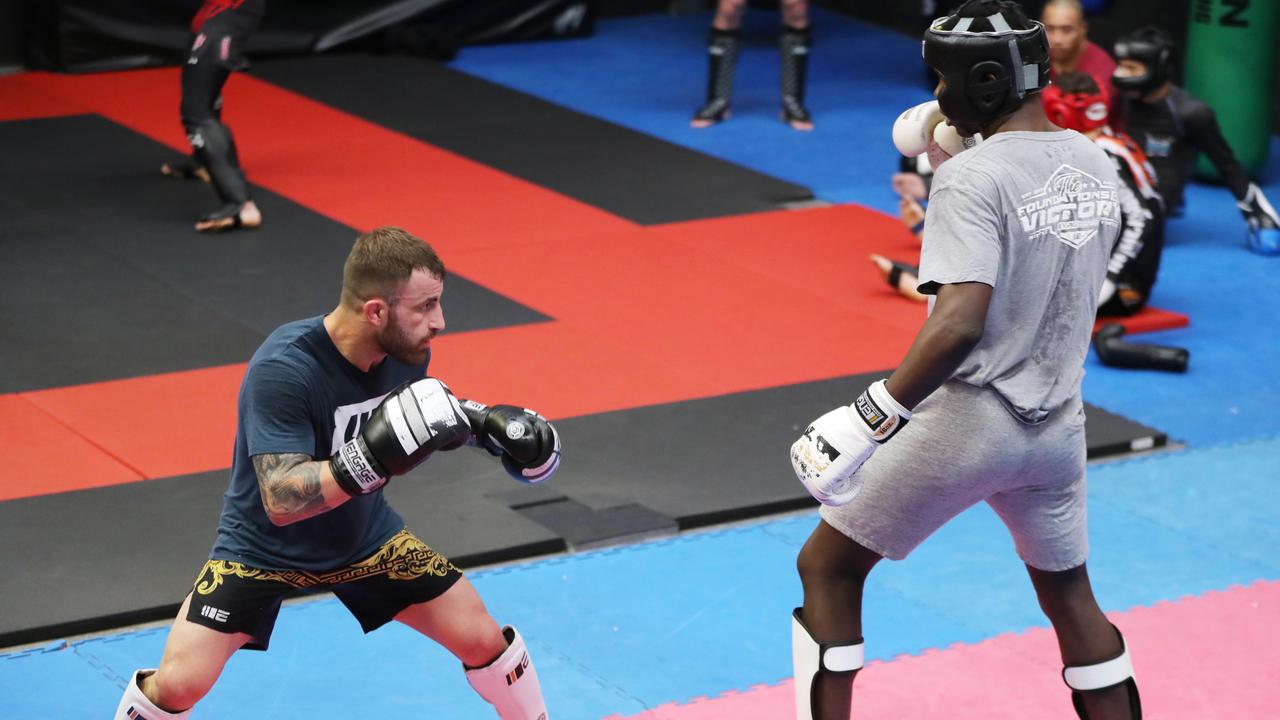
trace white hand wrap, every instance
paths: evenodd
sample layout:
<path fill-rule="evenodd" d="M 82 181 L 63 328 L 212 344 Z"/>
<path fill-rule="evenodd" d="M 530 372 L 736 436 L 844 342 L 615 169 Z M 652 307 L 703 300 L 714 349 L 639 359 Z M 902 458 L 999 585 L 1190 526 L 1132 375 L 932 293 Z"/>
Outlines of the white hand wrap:
<path fill-rule="evenodd" d="M 870 386 L 852 405 L 836 408 L 814 421 L 791 447 L 790 455 L 793 468 L 797 477 L 815 499 L 826 505 L 839 506 L 852 501 L 862 487 L 855 474 L 880 445 L 899 431 L 911 419 L 911 413 L 892 398 L 885 387 L 885 380 L 880 380 Z"/>

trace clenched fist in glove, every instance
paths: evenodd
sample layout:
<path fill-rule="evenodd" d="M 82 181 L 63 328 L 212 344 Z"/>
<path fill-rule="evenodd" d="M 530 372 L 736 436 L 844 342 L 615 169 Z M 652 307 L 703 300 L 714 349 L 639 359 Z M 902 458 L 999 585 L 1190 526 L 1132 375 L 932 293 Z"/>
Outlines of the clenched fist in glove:
<path fill-rule="evenodd" d="M 560 462 L 561 448 L 557 431 L 544 417 L 534 411 L 509 405 L 488 406 L 473 400 L 463 400 L 461 406 L 471 424 L 472 434 L 467 444 L 482 448 L 501 459 L 503 466 L 514 479 L 528 483 L 539 483 L 554 474 Z"/>
<path fill-rule="evenodd" d="M 433 378 L 424 378 L 401 386 L 387 395 L 359 430 L 357 436 L 340 447 L 329 462 L 335 481 L 352 496 L 370 493 L 384 486 L 390 477 L 407 473 L 437 450 L 450 450 L 465 444 L 471 433 L 469 424 L 457 400 L 442 382 Z"/>
<path fill-rule="evenodd" d="M 911 412 L 899 404 L 887 391 L 884 380 L 879 380 L 863 392 L 852 405 L 836 408 L 814 421 L 791 447 L 790 456 L 795 474 L 809 492 L 821 503 L 834 506 L 843 505 L 853 500 L 862 487 L 855 475 L 878 447 L 904 427 L 911 418 Z"/>
<path fill-rule="evenodd" d="M 1246 196 L 1237 204 L 1247 224 L 1248 242 L 1250 249 L 1260 254 L 1267 255 L 1280 254 L 1280 217 L 1257 185 L 1250 182 Z"/>

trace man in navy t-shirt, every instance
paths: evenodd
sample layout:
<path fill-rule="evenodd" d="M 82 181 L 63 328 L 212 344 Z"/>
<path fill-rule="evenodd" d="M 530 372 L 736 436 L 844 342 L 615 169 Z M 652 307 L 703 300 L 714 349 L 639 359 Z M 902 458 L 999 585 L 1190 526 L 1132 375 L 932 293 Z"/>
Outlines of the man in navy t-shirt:
<path fill-rule="evenodd" d="M 470 685 L 506 719 L 545 720 L 546 713 L 536 672 L 518 632 L 496 624 L 471 584 L 458 569 L 407 530 L 401 517 L 387 503 L 381 490 L 391 477 L 407 472 L 435 453 L 468 444 L 490 451 L 517 480 L 539 483 L 558 468 L 560 447 L 555 429 L 537 413 L 507 405 L 491 406 L 455 398 L 443 382 L 426 376 L 432 338 L 445 327 L 441 301 L 447 272 L 431 246 L 400 229 L 387 226 L 358 237 L 346 261 L 340 305 L 327 315 L 289 323 L 275 330 L 251 358 L 240 392 L 232 474 L 212 552 L 173 624 L 159 669 L 135 672 L 114 717 L 118 720 L 186 718 L 215 682 L 227 660 L 240 647 L 266 650 L 283 597 L 299 589 L 330 589 L 369 632 L 395 619 L 438 641 L 463 662 Z"/>

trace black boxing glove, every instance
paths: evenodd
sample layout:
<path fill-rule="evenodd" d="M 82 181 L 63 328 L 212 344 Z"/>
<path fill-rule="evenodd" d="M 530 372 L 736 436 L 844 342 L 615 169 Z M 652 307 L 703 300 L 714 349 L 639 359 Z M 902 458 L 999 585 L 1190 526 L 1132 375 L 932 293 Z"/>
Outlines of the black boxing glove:
<path fill-rule="evenodd" d="M 470 424 L 472 431 L 467 444 L 484 449 L 493 455 L 501 457 L 503 466 L 514 479 L 528 483 L 538 483 L 551 476 L 558 468 L 561 452 L 560 440 L 554 426 L 542 416 L 534 411 L 507 405 L 488 406 L 473 400 L 463 400 L 460 405 Z"/>
<path fill-rule="evenodd" d="M 450 391 L 441 381 L 433 378 L 423 378 L 400 386 L 387 395 L 359 430 L 356 437 L 339 448 L 330 461 L 331 471 L 339 486 L 353 496 L 371 493 L 383 487 L 390 477 L 407 473 L 437 450 L 449 450 L 465 445 L 471 434 L 467 417 Z"/>

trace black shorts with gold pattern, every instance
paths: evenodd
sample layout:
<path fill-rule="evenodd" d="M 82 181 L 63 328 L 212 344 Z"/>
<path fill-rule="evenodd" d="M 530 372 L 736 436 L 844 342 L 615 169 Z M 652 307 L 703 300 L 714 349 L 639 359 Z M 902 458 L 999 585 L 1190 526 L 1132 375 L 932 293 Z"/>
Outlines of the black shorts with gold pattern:
<path fill-rule="evenodd" d="M 186 616 L 188 621 L 225 633 L 246 633 L 252 637 L 245 648 L 266 650 L 283 599 L 299 590 L 331 590 L 360 623 L 366 633 L 383 626 L 408 606 L 434 599 L 449 589 L 463 574 L 444 556 L 434 551 L 405 528 L 392 537 L 370 556 L 350 566 L 322 573 L 257 569 L 234 561 L 212 560 L 207 562 L 195 582 Z"/>

